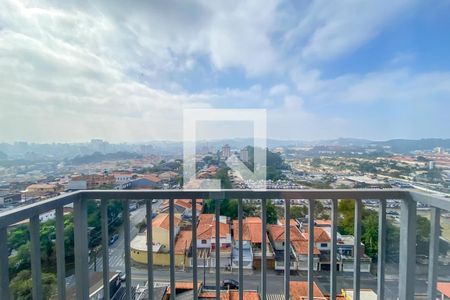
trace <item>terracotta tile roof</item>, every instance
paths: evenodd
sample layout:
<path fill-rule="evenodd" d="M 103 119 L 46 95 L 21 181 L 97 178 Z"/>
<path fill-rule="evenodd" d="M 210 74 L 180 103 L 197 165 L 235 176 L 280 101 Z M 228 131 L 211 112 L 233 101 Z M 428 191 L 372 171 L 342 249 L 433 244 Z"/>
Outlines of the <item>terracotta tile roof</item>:
<path fill-rule="evenodd" d="M 291 241 L 291 244 L 297 254 L 302 255 L 308 255 L 308 241 Z M 317 247 L 314 247 L 313 252 L 313 254 L 315 254 L 319 255 L 320 253 L 320 252 Z"/>
<path fill-rule="evenodd" d="M 243 294 L 243 298 L 247 300 L 259 300 L 260 298 L 258 293 L 256 292 L 258 291 L 244 291 Z M 228 298 L 231 300 L 239 300 L 239 291 L 237 290 L 231 290 L 228 292 L 230 297 Z"/>
<path fill-rule="evenodd" d="M 215 215 L 213 214 L 202 214 L 198 217 L 199 223 L 203 222 L 212 223 L 214 221 L 215 217 Z"/>
<path fill-rule="evenodd" d="M 178 254 L 182 254 L 186 253 L 189 249 L 191 245 L 192 239 L 192 231 L 188 230 L 181 230 L 178 235 L 176 239 L 175 246 L 175 253 Z"/>
<path fill-rule="evenodd" d="M 192 207 L 192 201 L 189 199 L 175 199 L 174 202 L 174 206 L 178 206 L 183 208 L 184 209 L 191 209 Z M 159 211 L 164 211 L 168 209 L 169 207 L 169 200 L 164 200 L 162 204 L 159 209 L 161 210 Z M 197 201 L 196 206 L 197 211 L 200 212 L 202 211 L 202 207 L 203 207 L 202 203 Z"/>
<path fill-rule="evenodd" d="M 262 220 L 258 217 L 248 217 L 243 220 L 243 240 L 247 241 L 251 241 L 254 244 L 261 244 L 262 240 Z M 238 240 L 239 235 L 239 224 L 238 220 L 234 220 L 233 223 L 233 228 L 235 229 L 234 234 L 234 240 Z M 266 237 L 266 240 L 268 240 L 268 237 Z"/>
<path fill-rule="evenodd" d="M 296 220 L 292 219 L 290 219 L 290 225 L 293 226 L 298 226 L 298 222 Z M 285 225 L 285 219 L 281 219 L 277 222 L 281 225 Z"/>
<path fill-rule="evenodd" d="M 327 232 L 322 228 L 318 227 L 314 227 L 314 241 L 317 243 L 324 243 L 331 242 L 331 238 Z M 309 235 L 307 229 L 304 234 L 303 234 L 306 239 L 309 239 Z"/>
<path fill-rule="evenodd" d="M 318 225 L 327 226 L 331 226 L 332 224 L 331 220 L 320 219 L 316 219 L 318 220 L 315 220 L 315 224 Z"/>
<path fill-rule="evenodd" d="M 197 227 L 197 239 L 211 239 L 215 238 L 216 234 L 215 228 L 215 224 L 213 221 L 212 223 L 200 222 Z M 226 238 L 229 233 L 230 235 L 230 229 L 228 224 L 220 223 L 219 222 L 220 233 L 220 237 L 222 238 Z"/>
<path fill-rule="evenodd" d="M 441 293 L 447 297 L 450 297 L 450 282 L 438 282 L 437 285 L 437 290 Z"/>
<path fill-rule="evenodd" d="M 142 178 L 144 178 L 153 182 L 159 183 L 162 180 L 158 177 L 156 176 L 158 175 L 152 174 L 145 174 L 147 175 L 143 175 Z"/>
<path fill-rule="evenodd" d="M 290 289 L 290 295 L 292 300 L 303 300 L 305 296 L 306 298 L 308 295 L 308 283 L 305 281 L 292 281 L 289 283 Z M 313 282 L 313 294 L 314 298 L 319 297 L 323 297 L 321 298 L 326 299 L 324 295 L 315 282 Z"/>
<path fill-rule="evenodd" d="M 197 232 L 197 239 L 210 239 L 215 238 L 215 215 L 213 214 L 200 214 L 198 218 L 199 222 L 198 221 Z M 219 223 L 220 233 L 220 237 L 222 238 L 226 238 L 230 232 L 230 226 L 227 224 L 220 222 Z"/>
<path fill-rule="evenodd" d="M 175 284 L 175 289 L 178 290 L 193 290 L 194 288 L 193 282 L 188 282 L 176 281 Z M 166 291 L 166 295 L 170 295 L 171 291 L 170 285 Z M 201 283 L 198 283 L 197 285 L 197 289 L 199 289 L 201 285 Z"/>
<path fill-rule="evenodd" d="M 169 225 L 170 227 L 169 220 L 169 214 L 164 213 L 160 213 L 162 214 L 159 214 L 154 218 L 152 222 L 152 226 L 153 228 L 160 227 L 166 230 L 169 230 Z M 174 216 L 174 226 L 177 227 L 181 221 L 181 219 L 176 216 Z"/>
<path fill-rule="evenodd" d="M 284 241 L 285 237 L 284 238 L 285 228 L 283 225 L 268 225 L 268 229 L 269 233 L 271 236 L 273 241 Z M 306 241 L 306 238 L 304 237 L 296 226 L 290 226 L 290 240 L 293 241 Z"/>

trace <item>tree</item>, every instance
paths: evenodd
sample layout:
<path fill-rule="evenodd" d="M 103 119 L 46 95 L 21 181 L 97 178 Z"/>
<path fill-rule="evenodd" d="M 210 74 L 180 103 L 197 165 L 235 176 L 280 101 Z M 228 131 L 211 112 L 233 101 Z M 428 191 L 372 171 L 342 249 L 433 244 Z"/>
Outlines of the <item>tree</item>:
<path fill-rule="evenodd" d="M 290 209 L 290 217 L 293 219 L 298 219 L 303 218 L 308 214 L 308 210 L 307 206 L 301 206 L 297 205 L 295 206 L 291 206 Z"/>
<path fill-rule="evenodd" d="M 273 201 L 268 201 L 266 207 L 266 219 L 268 224 L 276 224 L 277 222 L 277 213 L 275 205 L 271 202 Z"/>
<path fill-rule="evenodd" d="M 31 270 L 23 270 L 16 275 L 11 281 L 10 286 L 11 292 L 14 299 L 23 300 L 32 300 L 32 287 Z M 42 273 L 42 283 L 43 293 L 44 299 L 48 299 L 53 296 L 56 290 L 56 284 L 57 280 L 55 275 L 50 273 Z"/>
<path fill-rule="evenodd" d="M 10 278 L 12 278 L 17 274 L 23 270 L 28 269 L 30 269 L 31 264 L 30 259 L 30 246 L 28 241 L 27 243 L 20 246 L 17 250 L 17 251 L 16 255 L 10 258 L 9 261 L 9 268 Z"/>
<path fill-rule="evenodd" d="M 313 158 L 311 162 L 311 166 L 315 168 L 321 167 L 320 166 L 322 162 L 320 158 Z"/>
<path fill-rule="evenodd" d="M 10 230 L 8 238 L 8 244 L 9 248 L 13 249 L 17 249 L 28 241 L 30 237 L 29 232 L 28 225 L 23 224 L 18 226 L 14 229 Z"/>

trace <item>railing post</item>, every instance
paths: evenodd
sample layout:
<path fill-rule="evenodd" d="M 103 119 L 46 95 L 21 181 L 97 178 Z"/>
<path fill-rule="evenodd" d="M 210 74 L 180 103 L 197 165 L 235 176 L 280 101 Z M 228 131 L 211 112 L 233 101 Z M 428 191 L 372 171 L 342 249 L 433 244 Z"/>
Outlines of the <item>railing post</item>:
<path fill-rule="evenodd" d="M 239 264 L 238 276 L 239 278 L 239 300 L 243 300 L 243 293 L 244 289 L 243 280 L 243 209 L 242 198 L 238 198 L 238 221 L 239 225 L 238 238 L 239 250 L 238 248 Z"/>
<path fill-rule="evenodd" d="M 354 300 L 360 300 L 360 260 L 362 255 L 361 250 L 361 229 L 362 207 L 362 199 L 355 199 L 355 209 L 354 232 L 354 259 L 353 282 L 353 286 Z"/>
<path fill-rule="evenodd" d="M 153 291 L 154 287 L 153 268 L 153 244 L 152 223 L 153 219 L 152 204 L 152 200 L 146 200 L 146 213 L 147 229 L 146 233 L 147 241 L 147 262 L 148 294 L 148 300 L 154 300 L 154 295 Z"/>
<path fill-rule="evenodd" d="M 197 199 L 193 197 L 192 202 L 192 261 L 193 279 L 193 283 L 194 291 L 193 296 L 194 300 L 198 300 L 198 283 L 197 262 Z"/>
<path fill-rule="evenodd" d="M 9 271 L 8 256 L 9 250 L 8 252 L 7 233 L 7 227 L 1 227 L 0 230 L 0 299 L 10 300 L 9 281 Z"/>
<path fill-rule="evenodd" d="M 57 279 L 58 295 L 58 299 L 62 300 L 66 299 L 66 292 L 65 269 L 65 258 L 64 235 L 64 206 L 60 206 L 56 208 L 56 222 L 55 226 L 56 232 L 56 248 L 57 270 Z"/>
<path fill-rule="evenodd" d="M 399 275 L 399 300 L 407 300 L 414 299 L 415 289 L 415 274 L 416 252 L 416 204 L 417 203 L 408 198 L 402 200 L 401 208 L 400 241 L 400 250 Z"/>
<path fill-rule="evenodd" d="M 87 200 L 80 196 L 74 203 L 74 243 L 75 265 L 76 293 L 77 300 L 89 300 L 89 281 L 88 258 L 88 243 L 87 212 Z"/>
<path fill-rule="evenodd" d="M 378 247 L 378 251 L 377 274 L 377 294 L 378 300 L 385 300 L 385 271 L 386 249 L 386 230 L 387 226 L 386 221 L 386 199 L 380 199 L 379 206 L 379 216 Z"/>
<path fill-rule="evenodd" d="M 220 199 L 215 199 L 215 257 L 216 255 L 215 262 L 215 271 L 216 291 L 216 298 L 220 300 Z"/>
<path fill-rule="evenodd" d="M 171 300 L 175 300 L 176 298 L 176 293 L 175 270 L 175 238 L 174 215 L 174 199 L 170 198 L 172 199 L 169 199 L 169 238 L 170 260 L 170 298 Z"/>
<path fill-rule="evenodd" d="M 262 246 L 261 267 L 261 298 L 262 300 L 266 300 L 266 290 L 267 282 L 266 278 L 267 266 L 266 256 L 267 248 L 267 239 L 266 241 L 267 233 L 267 211 L 266 207 L 267 199 L 265 199 L 267 198 L 261 199 L 261 206 L 262 228 L 262 237 L 261 239 L 262 243 L 261 248 Z"/>
<path fill-rule="evenodd" d="M 314 296 L 314 288 L 313 290 L 314 278 L 313 274 L 314 266 L 314 216 L 315 200 L 310 198 L 308 209 L 308 272 L 307 276 L 308 288 L 308 299 L 313 300 Z"/>
<path fill-rule="evenodd" d="M 331 217 L 332 221 L 331 228 L 331 263 L 330 270 L 331 274 L 330 279 L 330 300 L 336 300 L 337 288 L 336 284 L 337 268 L 336 270 L 337 264 L 337 233 L 338 211 L 338 199 L 332 199 L 332 206 Z"/>
<path fill-rule="evenodd" d="M 285 207 L 284 207 L 285 229 L 285 234 L 284 243 L 285 241 L 284 250 L 284 291 L 285 299 L 290 299 L 290 199 L 285 198 L 284 201 Z"/>
<path fill-rule="evenodd" d="M 429 257 L 428 282 L 427 294 L 429 299 L 436 299 L 436 285 L 437 281 L 438 261 L 439 249 L 440 237 L 439 239 L 440 233 L 440 209 L 433 207 L 431 210 L 431 230 L 430 234 Z"/>
<path fill-rule="evenodd" d="M 110 299 L 110 289 L 105 287 L 109 286 L 109 245 L 108 212 L 108 203 L 106 199 L 101 199 L 101 220 L 102 252 L 102 257 L 103 273 L 104 299 Z"/>
<path fill-rule="evenodd" d="M 33 299 L 43 299 L 42 282 L 41 256 L 40 245 L 40 222 L 39 215 L 35 215 L 30 218 L 30 241 L 31 243 L 30 248 L 31 260 L 32 282 L 32 291 Z"/>
<path fill-rule="evenodd" d="M 124 221 L 123 225 L 124 235 L 124 256 L 125 260 L 126 288 L 126 298 L 124 299 L 131 300 L 132 296 L 131 265 L 131 249 L 130 242 L 131 244 L 130 229 L 131 231 L 130 224 L 130 219 L 129 200 L 125 200 L 124 203 L 123 215 Z"/>

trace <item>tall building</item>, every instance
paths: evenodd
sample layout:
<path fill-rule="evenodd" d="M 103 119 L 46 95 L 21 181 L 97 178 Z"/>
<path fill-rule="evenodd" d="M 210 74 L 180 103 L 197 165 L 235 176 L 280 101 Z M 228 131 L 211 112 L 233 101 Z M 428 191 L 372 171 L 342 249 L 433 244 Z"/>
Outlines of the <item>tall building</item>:
<path fill-rule="evenodd" d="M 247 162 L 249 161 L 248 152 L 248 148 L 246 147 L 242 149 L 241 148 L 240 154 L 240 158 L 242 162 Z"/>
<path fill-rule="evenodd" d="M 227 144 L 222 147 L 222 156 L 225 160 L 226 159 L 231 156 L 231 149 L 229 145 Z"/>

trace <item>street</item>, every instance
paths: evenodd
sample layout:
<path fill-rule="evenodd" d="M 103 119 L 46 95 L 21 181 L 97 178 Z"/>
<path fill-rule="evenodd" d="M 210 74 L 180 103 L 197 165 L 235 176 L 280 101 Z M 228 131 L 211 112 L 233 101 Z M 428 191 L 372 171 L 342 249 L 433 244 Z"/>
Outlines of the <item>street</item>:
<path fill-rule="evenodd" d="M 124 255 L 124 241 L 123 226 L 118 230 L 119 237 L 117 241 L 113 244 L 109 246 L 109 265 L 111 271 L 120 271 L 124 272 L 125 268 Z M 138 233 L 138 229 L 136 225 L 141 222 L 145 219 L 146 211 L 145 205 L 141 205 L 137 210 L 130 212 L 130 229 L 131 241 Z M 102 271 L 102 266 L 103 260 L 102 256 L 101 251 L 98 251 L 97 256 L 96 263 L 94 262 L 94 258 L 91 259 L 89 267 L 90 270 L 94 270 L 95 264 L 96 264 L 96 271 Z M 162 203 L 162 200 L 158 200 L 157 202 L 152 204 L 152 211 L 155 212 L 157 211 Z"/>

